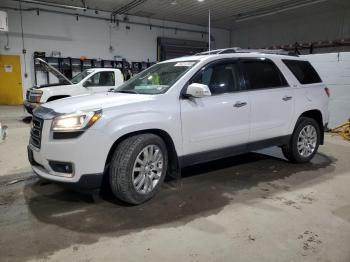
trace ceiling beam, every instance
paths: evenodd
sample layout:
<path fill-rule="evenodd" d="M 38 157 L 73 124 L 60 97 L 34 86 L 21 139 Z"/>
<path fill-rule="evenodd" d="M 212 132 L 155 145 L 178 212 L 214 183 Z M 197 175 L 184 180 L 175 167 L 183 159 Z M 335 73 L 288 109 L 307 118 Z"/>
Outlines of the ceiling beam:
<path fill-rule="evenodd" d="M 135 25 L 147 27 L 150 31 L 152 28 L 156 28 L 176 31 L 174 30 L 185 32 L 201 34 L 203 38 L 203 36 L 208 34 L 208 33 L 205 29 L 201 30 L 191 29 L 178 27 L 168 26 L 158 24 L 154 23 L 155 24 L 133 21 L 126 21 L 128 22 L 122 21 L 118 21 L 120 22 L 118 23 Z M 40 8 L 39 10 L 40 12 L 44 12 L 56 14 L 62 14 L 72 16 L 76 17 L 75 16 L 78 14 L 72 12 L 49 9 L 44 9 Z M 105 17 L 97 16 L 90 15 L 81 13 L 79 16 L 80 17 L 105 21 L 110 21 L 110 19 Z M 0 9 L 16 11 L 20 11 L 20 9 L 17 7 L 1 6 L 0 4 Z M 35 12 L 39 9 L 37 8 L 26 8 L 22 9 L 23 12 Z M 10 35 L 19 35 L 16 33 L 10 33 Z M 34 34 L 29 37 L 34 38 Z"/>

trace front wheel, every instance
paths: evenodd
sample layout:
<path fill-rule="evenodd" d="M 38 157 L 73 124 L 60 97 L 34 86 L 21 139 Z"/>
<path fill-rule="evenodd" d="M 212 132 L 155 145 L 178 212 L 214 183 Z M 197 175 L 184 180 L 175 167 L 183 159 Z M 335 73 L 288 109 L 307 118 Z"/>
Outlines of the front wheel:
<path fill-rule="evenodd" d="M 314 119 L 305 117 L 301 117 L 297 122 L 293 133 L 289 143 L 282 147 L 282 151 L 285 157 L 290 161 L 296 163 L 302 163 L 309 162 L 314 156 L 317 152 L 319 146 L 320 136 L 320 128 L 318 124 Z"/>
<path fill-rule="evenodd" d="M 165 144 L 159 136 L 152 134 L 141 134 L 127 138 L 118 145 L 112 157 L 109 176 L 112 191 L 117 198 L 125 202 L 132 204 L 140 204 L 152 198 L 160 189 L 166 175 L 168 160 L 167 149 Z"/>

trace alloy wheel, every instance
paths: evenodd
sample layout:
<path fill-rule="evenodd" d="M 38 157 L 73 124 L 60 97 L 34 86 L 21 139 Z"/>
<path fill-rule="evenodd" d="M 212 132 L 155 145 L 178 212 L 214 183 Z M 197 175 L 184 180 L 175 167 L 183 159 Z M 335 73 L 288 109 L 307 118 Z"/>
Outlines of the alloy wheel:
<path fill-rule="evenodd" d="M 314 126 L 310 125 L 306 125 L 300 132 L 298 137 L 297 146 L 298 151 L 300 155 L 306 158 L 310 156 L 314 153 L 317 143 L 317 132 Z"/>
<path fill-rule="evenodd" d="M 143 148 L 136 158 L 133 168 L 132 173 L 133 184 L 137 192 L 142 194 L 146 194 L 150 192 L 155 188 L 159 181 L 161 177 L 163 170 L 163 154 L 160 148 L 156 145 L 148 145 Z"/>

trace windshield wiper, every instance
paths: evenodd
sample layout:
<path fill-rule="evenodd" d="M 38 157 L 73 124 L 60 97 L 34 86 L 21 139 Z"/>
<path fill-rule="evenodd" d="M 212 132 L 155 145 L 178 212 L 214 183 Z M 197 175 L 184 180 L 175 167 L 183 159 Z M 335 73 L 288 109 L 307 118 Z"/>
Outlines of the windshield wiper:
<path fill-rule="evenodd" d="M 126 93 L 139 94 L 137 91 L 133 90 L 119 90 L 115 92 L 122 93 Z"/>

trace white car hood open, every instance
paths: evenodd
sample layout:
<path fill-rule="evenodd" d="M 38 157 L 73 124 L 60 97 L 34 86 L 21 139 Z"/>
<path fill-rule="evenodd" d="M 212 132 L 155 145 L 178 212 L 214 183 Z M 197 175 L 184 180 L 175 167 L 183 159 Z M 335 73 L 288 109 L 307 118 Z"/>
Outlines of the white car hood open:
<path fill-rule="evenodd" d="M 35 58 L 36 63 L 40 64 L 41 67 L 48 72 L 52 74 L 63 84 L 61 85 L 65 84 L 72 85 L 73 83 L 65 76 L 58 70 L 54 67 L 48 64 L 47 62 L 40 58 Z"/>
<path fill-rule="evenodd" d="M 97 109 L 102 109 L 130 104 L 141 102 L 144 102 L 149 100 L 153 100 L 154 96 L 151 95 L 133 94 L 117 93 L 109 92 L 107 93 L 103 93 L 88 95 L 84 95 L 66 98 L 61 99 L 50 102 L 45 104 L 44 107 L 51 109 L 58 113 L 73 113 L 79 111 L 87 111 Z"/>

